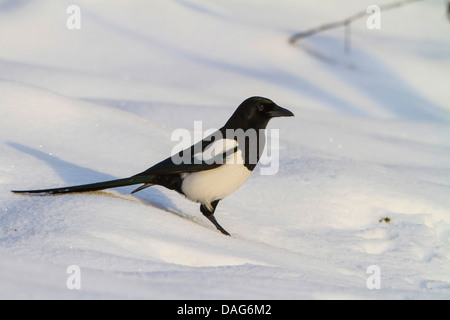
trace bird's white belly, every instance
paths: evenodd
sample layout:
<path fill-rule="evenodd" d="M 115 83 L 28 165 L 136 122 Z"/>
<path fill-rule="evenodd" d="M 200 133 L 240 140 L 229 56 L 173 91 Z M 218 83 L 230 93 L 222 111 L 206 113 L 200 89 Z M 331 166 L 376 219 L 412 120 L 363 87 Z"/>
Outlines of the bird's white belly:
<path fill-rule="evenodd" d="M 184 178 L 181 188 L 187 198 L 193 201 L 202 203 L 211 209 L 211 202 L 222 199 L 226 197 L 235 191 L 245 183 L 251 175 L 251 171 L 244 166 L 242 162 L 227 163 L 231 161 L 225 161 L 225 163 L 219 167 L 214 169 L 187 174 Z M 235 159 L 241 156 L 239 151 L 234 154 Z"/>

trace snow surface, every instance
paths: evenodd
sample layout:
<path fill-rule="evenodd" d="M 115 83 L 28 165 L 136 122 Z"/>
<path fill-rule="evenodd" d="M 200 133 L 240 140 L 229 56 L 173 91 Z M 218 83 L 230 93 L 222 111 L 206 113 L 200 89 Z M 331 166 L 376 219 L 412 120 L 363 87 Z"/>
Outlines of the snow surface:
<path fill-rule="evenodd" d="M 367 30 L 364 18 L 351 26 L 351 54 L 344 54 L 343 29 L 328 31 L 289 46 L 288 38 L 294 33 L 365 10 L 374 1 L 350 0 L 333 1 L 243 0 L 104 1 L 0 0 L 0 298 L 94 299 L 450 299 L 450 24 L 445 15 L 445 0 L 428 0 L 383 13 L 381 30 Z M 155 186 L 130 196 L 131 187 L 86 194 L 41 197 L 15 195 L 9 190 L 58 187 L 125 177 L 142 171 L 169 155 L 176 142 L 169 140 L 175 128 L 193 129 L 195 120 L 203 120 L 204 129 L 221 127 L 241 101 L 252 95 L 262 95 L 293 111 L 297 117 L 272 120 L 268 128 L 280 129 L 280 166 L 277 175 L 261 175 L 259 167 L 242 188 L 219 204 L 216 218 L 233 237 L 224 236 L 199 212 L 199 206 L 170 191 Z M 81 7 L 81 30 L 68 30 L 66 8 L 73 3 Z M 81 290 L 69 290 L 66 285 L 69 265 L 79 265 L 81 272 Z M 369 290 L 367 268 L 373 264 L 380 268 L 381 289 Z"/>

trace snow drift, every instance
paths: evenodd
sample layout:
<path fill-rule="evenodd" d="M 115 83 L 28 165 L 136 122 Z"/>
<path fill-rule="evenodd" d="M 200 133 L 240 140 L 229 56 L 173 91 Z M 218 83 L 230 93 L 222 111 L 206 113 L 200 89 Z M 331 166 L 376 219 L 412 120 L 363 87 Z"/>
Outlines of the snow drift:
<path fill-rule="evenodd" d="M 450 103 L 450 39 L 443 1 L 425 1 L 382 14 L 382 30 L 367 30 L 364 19 L 352 25 L 351 54 L 344 54 L 342 30 L 329 31 L 289 46 L 288 39 L 294 32 L 351 15 L 373 4 L 367 1 L 275 1 L 226 1 L 181 0 L 160 2 L 86 1 L 0 1 L 0 252 L 0 298 L 86 298 L 215 299 L 450 298 Z M 268 127 L 280 129 L 280 170 L 275 176 L 260 175 L 258 169 L 243 187 L 223 202 L 215 214 L 232 237 L 223 237 L 200 213 L 197 205 L 163 188 L 154 187 L 130 196 L 131 187 L 86 194 L 40 197 L 14 195 L 9 190 L 58 187 L 125 177 L 138 173 L 168 156 L 174 145 L 169 136 L 177 128 L 193 129 L 194 120 L 202 120 L 204 129 L 221 127 L 241 101 L 253 95 L 265 96 L 295 112 L 296 117 L 288 120 L 274 119 Z M 81 9 L 81 30 L 68 30 L 66 7 L 76 3 Z M 66 269 L 73 264 L 81 268 L 81 290 L 68 290 Z M 379 266 L 381 289 L 369 290 L 367 267 Z"/>

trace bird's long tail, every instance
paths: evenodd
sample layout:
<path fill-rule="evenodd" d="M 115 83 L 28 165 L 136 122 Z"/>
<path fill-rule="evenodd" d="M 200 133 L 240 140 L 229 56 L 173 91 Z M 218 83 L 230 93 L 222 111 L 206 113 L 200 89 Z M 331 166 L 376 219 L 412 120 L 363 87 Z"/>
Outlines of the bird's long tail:
<path fill-rule="evenodd" d="M 48 189 L 32 190 L 25 190 L 19 191 L 15 190 L 11 191 L 15 193 L 28 194 L 58 194 L 71 193 L 84 192 L 97 191 L 112 188 L 144 183 L 145 185 L 134 191 L 142 190 L 144 186 L 150 186 L 152 181 L 154 177 L 153 175 L 146 175 L 144 176 L 134 176 L 127 178 L 108 181 L 96 183 L 74 186 L 65 187 L 59 188 Z"/>

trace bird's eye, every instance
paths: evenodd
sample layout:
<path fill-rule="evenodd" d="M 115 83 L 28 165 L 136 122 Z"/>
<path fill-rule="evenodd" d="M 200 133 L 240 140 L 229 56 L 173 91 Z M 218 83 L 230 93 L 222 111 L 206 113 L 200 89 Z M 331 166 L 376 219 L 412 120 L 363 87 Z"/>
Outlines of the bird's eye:
<path fill-rule="evenodd" d="M 260 104 L 262 105 L 258 105 L 258 109 L 260 112 L 264 111 L 264 105 Z"/>

